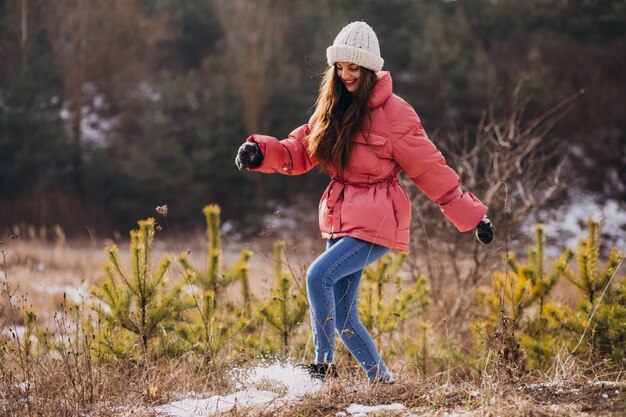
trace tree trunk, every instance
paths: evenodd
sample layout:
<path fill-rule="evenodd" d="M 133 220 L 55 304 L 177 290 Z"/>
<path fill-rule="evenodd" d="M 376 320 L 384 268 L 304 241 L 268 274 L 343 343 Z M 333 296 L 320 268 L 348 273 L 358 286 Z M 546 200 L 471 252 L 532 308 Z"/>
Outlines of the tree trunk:
<path fill-rule="evenodd" d="M 22 69 L 25 70 L 27 65 L 27 53 L 26 48 L 28 40 L 28 0 L 21 0 L 21 51 L 22 65 Z"/>

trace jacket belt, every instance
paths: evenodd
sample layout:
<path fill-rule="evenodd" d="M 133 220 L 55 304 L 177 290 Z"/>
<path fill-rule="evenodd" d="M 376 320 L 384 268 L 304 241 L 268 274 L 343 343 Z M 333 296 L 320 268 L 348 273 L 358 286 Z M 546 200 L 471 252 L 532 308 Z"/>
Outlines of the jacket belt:
<path fill-rule="evenodd" d="M 346 185 L 358 187 L 374 187 L 385 184 L 389 185 L 400 182 L 395 174 L 380 181 L 371 183 L 361 182 L 345 182 L 344 180 L 337 178 L 332 178 L 328 188 L 328 192 L 326 204 L 328 209 L 328 213 L 332 218 L 333 230 L 339 230 L 340 224 L 340 216 L 335 216 L 334 213 L 336 208 L 336 205 L 342 195 Z"/>

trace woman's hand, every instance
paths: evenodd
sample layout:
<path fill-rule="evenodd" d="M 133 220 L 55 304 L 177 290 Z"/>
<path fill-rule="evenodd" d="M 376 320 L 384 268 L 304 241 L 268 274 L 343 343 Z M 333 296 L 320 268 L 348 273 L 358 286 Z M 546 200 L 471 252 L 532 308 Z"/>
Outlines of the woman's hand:
<path fill-rule="evenodd" d="M 239 147 L 235 162 L 239 170 L 246 168 L 256 168 L 261 165 L 263 159 L 263 155 L 258 144 L 251 142 L 246 142 Z"/>
<path fill-rule="evenodd" d="M 493 226 L 491 222 L 486 215 L 485 215 L 476 228 L 476 236 L 479 241 L 487 246 L 491 242 L 493 238 L 494 230 Z"/>

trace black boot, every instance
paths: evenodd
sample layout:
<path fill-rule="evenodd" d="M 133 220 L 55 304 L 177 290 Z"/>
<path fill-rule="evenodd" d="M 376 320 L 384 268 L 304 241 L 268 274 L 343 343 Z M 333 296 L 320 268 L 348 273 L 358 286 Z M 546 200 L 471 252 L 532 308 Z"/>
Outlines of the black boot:
<path fill-rule="evenodd" d="M 298 365 L 298 367 L 305 369 L 309 374 L 313 378 L 317 379 L 324 380 L 331 378 L 337 378 L 338 376 L 337 368 L 334 364 L 318 363 L 312 363 L 310 364 L 306 364 Z"/>

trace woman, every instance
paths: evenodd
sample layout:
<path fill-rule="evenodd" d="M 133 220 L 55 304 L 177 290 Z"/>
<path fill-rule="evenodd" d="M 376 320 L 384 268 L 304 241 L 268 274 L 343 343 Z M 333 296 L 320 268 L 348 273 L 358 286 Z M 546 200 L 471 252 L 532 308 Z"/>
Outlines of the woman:
<path fill-rule="evenodd" d="M 439 205 L 444 215 L 462 232 L 476 228 L 478 240 L 487 245 L 493 238 L 493 228 L 486 216 L 487 209 L 473 194 L 461 192 L 459 176 L 447 166 L 442 155 L 428 138 L 413 108 L 393 93 L 390 73 L 381 71 L 384 62 L 380 54 L 378 39 L 372 28 L 364 22 L 353 22 L 343 28 L 327 51 L 328 68 L 321 84 L 314 114 L 309 122 L 293 131 L 287 139 L 280 141 L 270 136 L 254 134 L 239 148 L 235 163 L 239 168 L 254 171 L 295 175 L 307 172 L 318 164 L 329 173 L 331 180 L 319 203 L 319 223 L 323 239 L 328 239 L 326 251 L 312 263 L 307 272 L 307 288 L 316 355 L 315 363 L 307 366 L 313 377 L 323 378 L 337 374 L 333 361 L 335 330 L 372 382 L 393 382 L 393 378 L 381 358 L 370 335 L 359 320 L 357 305 L 358 289 L 363 269 L 381 257 L 390 249 L 408 252 L 411 208 L 408 196 L 396 177 L 403 170 L 425 194 Z"/>

